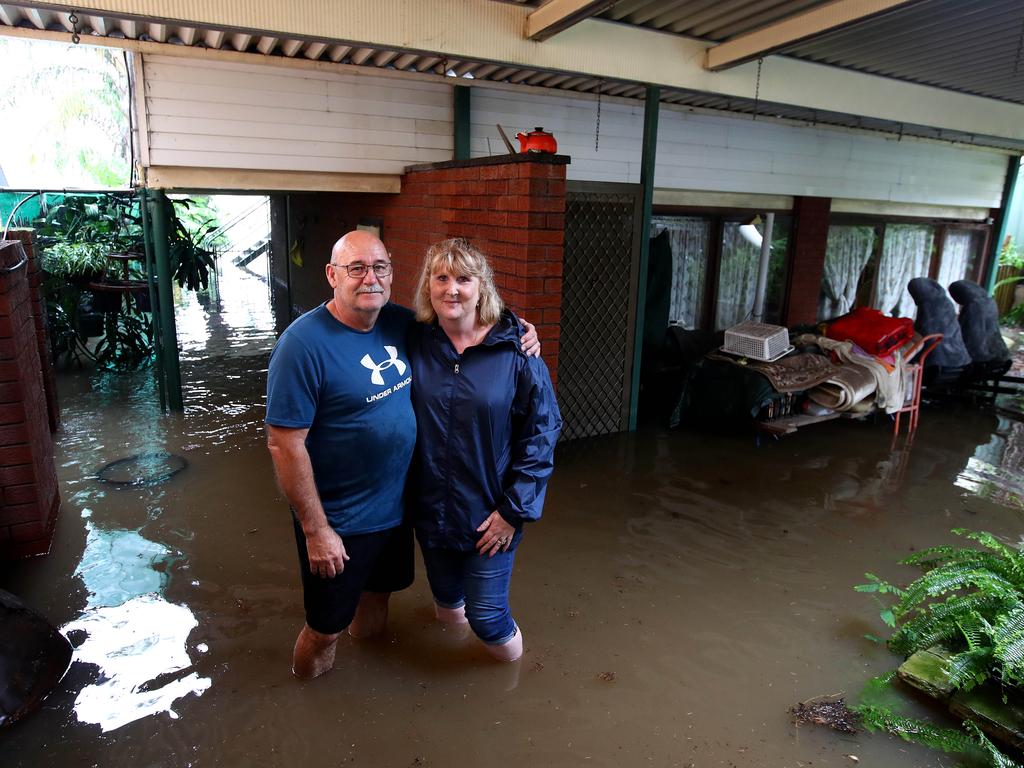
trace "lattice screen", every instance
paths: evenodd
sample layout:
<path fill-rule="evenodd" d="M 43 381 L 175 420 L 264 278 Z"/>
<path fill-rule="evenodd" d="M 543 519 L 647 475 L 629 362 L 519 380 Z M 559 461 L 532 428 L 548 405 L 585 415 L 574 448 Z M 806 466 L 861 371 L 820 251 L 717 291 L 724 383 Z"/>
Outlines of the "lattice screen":
<path fill-rule="evenodd" d="M 567 194 L 563 294 L 558 376 L 559 404 L 565 425 L 561 437 L 565 440 L 626 430 L 628 426 L 634 332 L 637 257 L 634 233 L 638 206 L 639 188 L 634 186 L 577 184 L 570 187 Z"/>

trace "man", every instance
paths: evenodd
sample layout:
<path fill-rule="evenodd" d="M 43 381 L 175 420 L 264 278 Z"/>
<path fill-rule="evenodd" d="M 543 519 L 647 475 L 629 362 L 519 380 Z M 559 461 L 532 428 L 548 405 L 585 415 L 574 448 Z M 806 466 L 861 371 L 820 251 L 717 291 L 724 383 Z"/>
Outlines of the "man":
<path fill-rule="evenodd" d="M 355 638 L 367 637 L 384 631 L 390 594 L 413 583 L 412 533 L 402 525 L 402 491 L 415 442 L 416 426 L 410 399 L 412 376 L 404 344 L 413 312 L 389 302 L 393 277 L 391 259 L 382 241 L 366 231 L 352 231 L 335 243 L 325 274 L 334 294 L 328 302 L 298 318 L 281 336 L 270 358 L 266 420 L 269 448 L 280 487 L 291 505 L 302 574 L 306 622 L 295 643 L 292 670 L 298 678 L 314 678 L 333 667 L 338 636 L 346 629 Z M 531 354 L 540 354 L 532 325 L 523 341 Z"/>

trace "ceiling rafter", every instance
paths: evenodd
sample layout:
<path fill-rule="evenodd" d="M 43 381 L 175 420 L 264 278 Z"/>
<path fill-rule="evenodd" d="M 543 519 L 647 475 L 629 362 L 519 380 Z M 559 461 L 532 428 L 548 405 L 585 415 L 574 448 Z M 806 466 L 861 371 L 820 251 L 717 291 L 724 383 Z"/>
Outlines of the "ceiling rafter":
<path fill-rule="evenodd" d="M 526 18 L 526 38 L 540 42 L 546 40 L 586 19 L 608 10 L 614 4 L 614 0 L 551 0 L 528 14 Z"/>

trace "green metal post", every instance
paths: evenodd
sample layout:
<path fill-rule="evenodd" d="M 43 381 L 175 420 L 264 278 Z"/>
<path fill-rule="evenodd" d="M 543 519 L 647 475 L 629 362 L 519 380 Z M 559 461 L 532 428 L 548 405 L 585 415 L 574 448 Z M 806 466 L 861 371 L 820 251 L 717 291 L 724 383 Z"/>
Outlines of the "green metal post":
<path fill-rule="evenodd" d="M 1018 155 L 1011 155 L 1008 161 L 1008 166 L 1003 195 L 995 229 L 998 235 L 994 240 L 990 254 L 985 282 L 989 294 L 993 294 L 999 268 L 998 262 L 1001 249 L 1007 233 L 1010 207 L 1014 200 L 1021 166 L 1022 157 Z"/>
<path fill-rule="evenodd" d="M 471 90 L 469 86 L 456 85 L 454 89 L 454 160 L 470 160 L 470 140 L 471 126 L 470 122 L 471 112 Z"/>
<path fill-rule="evenodd" d="M 629 427 L 631 431 L 636 430 L 643 345 L 647 280 L 648 274 L 650 224 L 653 198 L 657 135 L 660 101 L 660 86 L 648 85 L 646 89 L 641 168 L 642 201 L 641 205 L 638 283 L 634 337 L 634 347 L 629 417 Z"/>
<path fill-rule="evenodd" d="M 172 283 L 173 276 L 170 270 L 167 208 L 171 203 L 161 189 L 153 192 L 153 219 L 152 226 L 159 298 L 160 321 L 162 332 L 163 357 L 167 387 L 167 397 L 169 409 L 173 411 L 183 411 L 183 404 L 179 355 L 174 314 Z"/>
<path fill-rule="evenodd" d="M 151 316 L 151 326 L 155 355 L 155 373 L 157 381 L 161 411 L 166 411 L 167 407 L 166 388 L 166 378 L 163 361 L 162 336 L 159 309 L 160 304 L 154 274 L 154 250 L 151 221 L 152 211 L 146 188 L 140 188 L 139 193 L 139 206 L 144 238 L 146 276 L 150 298 Z"/>

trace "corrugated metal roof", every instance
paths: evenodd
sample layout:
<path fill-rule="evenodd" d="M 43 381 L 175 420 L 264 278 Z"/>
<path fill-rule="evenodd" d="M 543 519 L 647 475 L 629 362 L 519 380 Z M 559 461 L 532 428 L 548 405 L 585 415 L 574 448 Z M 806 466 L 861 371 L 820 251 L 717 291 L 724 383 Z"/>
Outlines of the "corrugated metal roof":
<path fill-rule="evenodd" d="M 871 20 L 785 49 L 783 53 L 803 59 L 991 98 L 1024 104 L 1024 3 L 1020 0 L 931 0 L 890 13 L 883 18 Z"/>
<path fill-rule="evenodd" d="M 621 0 L 611 8 L 598 16 L 609 20 L 719 42 L 785 19 L 814 7 L 828 4 L 834 0 Z"/>
<path fill-rule="evenodd" d="M 577 92 L 642 99 L 646 90 L 643 83 L 603 79 L 576 73 L 527 68 L 493 61 L 463 60 L 420 51 L 386 50 L 362 45 L 357 41 L 282 37 L 255 30 L 206 28 L 142 19 L 80 13 L 74 25 L 66 13 L 0 2 L 0 25 L 69 34 L 77 30 L 85 44 L 91 36 L 145 41 L 336 63 L 404 72 L 428 73 L 473 81 L 491 81 Z M 815 125 L 829 125 L 956 142 L 1013 151 L 1024 151 L 1024 142 L 862 117 L 854 114 L 823 111 L 689 90 L 664 88 L 661 101 L 676 105 L 799 121 Z M 619 13 L 624 24 L 642 18 L 650 25 L 660 20 L 668 32 L 673 28 L 668 14 L 678 7 L 692 12 L 690 32 L 708 29 L 707 34 L 721 34 L 725 30 L 748 31 L 757 19 L 778 20 L 826 0 L 621 0 L 609 13 Z M 929 0 L 948 6 L 960 4 L 990 5 L 996 0 Z M 801 48 L 803 57 L 823 62 L 827 49 L 813 50 Z M 498 0 L 534 6 L 537 0 Z M 836 34 L 837 40 L 853 40 L 848 32 Z M 1001 0 L 998 5 L 1014 5 L 1021 0 Z M 748 14 L 747 23 L 741 23 L 742 13 Z M 865 54 L 871 47 L 863 44 Z"/>
<path fill-rule="evenodd" d="M 1020 0 L 925 0 L 783 49 L 784 55 L 950 90 L 1024 104 L 1024 2 Z M 721 43 L 828 3 L 833 0 L 621 0 L 597 18 Z"/>

